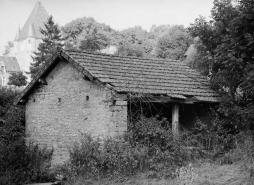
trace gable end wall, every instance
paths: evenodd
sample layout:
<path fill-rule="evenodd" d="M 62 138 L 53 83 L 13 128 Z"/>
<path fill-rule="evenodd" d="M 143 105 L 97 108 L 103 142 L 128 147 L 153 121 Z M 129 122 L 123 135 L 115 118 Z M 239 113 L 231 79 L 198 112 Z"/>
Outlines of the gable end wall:
<path fill-rule="evenodd" d="M 84 75 L 75 68 L 70 63 L 61 60 L 47 76 L 46 79 L 48 85 L 39 85 L 30 95 L 26 107 L 26 129 L 27 139 L 43 146 L 54 149 L 53 160 L 53 164 L 62 164 L 69 158 L 68 150 L 73 144 L 75 142 L 79 141 L 83 133 L 89 133 L 96 137 L 102 137 L 113 136 L 121 134 L 127 130 L 127 103 L 124 101 L 117 101 L 112 106 L 112 92 L 108 89 L 92 82 L 84 79 Z"/>

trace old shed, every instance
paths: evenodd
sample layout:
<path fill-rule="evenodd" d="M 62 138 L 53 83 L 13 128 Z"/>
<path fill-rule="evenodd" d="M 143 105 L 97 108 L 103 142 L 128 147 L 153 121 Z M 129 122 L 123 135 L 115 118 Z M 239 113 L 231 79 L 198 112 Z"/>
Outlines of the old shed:
<path fill-rule="evenodd" d="M 218 96 L 214 91 L 209 88 L 209 84 L 207 79 L 185 65 L 177 61 L 158 59 L 146 59 L 130 57 L 124 57 L 95 53 L 75 51 L 59 50 L 44 65 L 36 76 L 21 94 L 15 99 L 15 104 L 25 104 L 26 132 L 28 139 L 43 145 L 54 148 L 53 164 L 62 164 L 68 157 L 68 147 L 72 145 L 79 138 L 82 133 L 90 133 L 95 136 L 114 136 L 127 131 L 128 109 L 130 103 L 130 96 L 136 98 L 143 97 L 145 101 L 167 104 L 171 107 L 166 114 L 170 115 L 172 119 L 173 131 L 176 135 L 179 131 L 179 105 L 188 104 L 211 103 L 218 102 Z"/>

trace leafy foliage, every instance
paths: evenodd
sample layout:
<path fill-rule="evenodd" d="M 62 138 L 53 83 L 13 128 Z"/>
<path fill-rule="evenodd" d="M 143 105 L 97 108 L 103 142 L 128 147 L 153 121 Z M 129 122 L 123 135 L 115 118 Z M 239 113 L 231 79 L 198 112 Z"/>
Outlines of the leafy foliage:
<path fill-rule="evenodd" d="M 88 35 L 82 40 L 81 40 L 80 44 L 79 49 L 92 52 L 98 51 L 104 48 L 108 45 L 109 45 L 109 40 L 106 36 L 101 33 L 99 33 L 98 34 L 97 29 L 94 29 L 92 33 Z"/>
<path fill-rule="evenodd" d="M 118 50 L 115 54 L 122 56 L 147 57 L 156 57 L 165 58 L 178 59 L 182 58 L 184 53 L 191 42 L 192 42 L 190 37 L 183 27 L 184 26 L 178 26 L 162 25 L 158 26 L 154 25 L 149 32 L 145 30 L 140 26 L 137 26 L 120 31 L 116 31 L 109 26 L 97 22 L 92 18 L 83 17 L 76 19 L 62 27 L 62 31 L 65 38 L 67 38 L 65 45 L 65 49 L 75 49 L 89 51 L 99 51 L 111 45 L 117 46 Z M 157 51 L 157 54 L 154 52 Z"/>
<path fill-rule="evenodd" d="M 164 32 L 162 36 L 159 38 L 158 39 L 155 52 L 157 57 L 162 58 L 167 58 L 177 60 L 181 60 L 184 56 L 185 53 L 187 49 L 193 41 L 189 34 L 186 31 L 183 26 L 179 26 L 175 25 L 176 26 L 171 26 L 168 30 Z"/>
<path fill-rule="evenodd" d="M 155 42 L 151 36 L 150 33 L 142 29 L 142 27 L 138 26 L 132 28 L 126 29 L 120 32 L 119 33 L 117 36 L 117 40 L 119 47 L 117 54 L 116 52 L 117 55 L 126 56 L 146 57 L 148 57 L 152 55 L 153 48 L 154 46 L 154 42 Z"/>
<path fill-rule="evenodd" d="M 117 52 L 114 54 L 121 56 L 127 56 L 140 57 L 144 57 L 145 55 L 143 48 L 140 45 L 136 44 L 124 44 L 119 46 Z"/>
<path fill-rule="evenodd" d="M 199 37 L 200 42 L 203 46 L 198 51 L 201 56 L 206 59 L 205 64 L 213 86 L 216 89 L 221 93 L 223 102 L 219 110 L 223 113 L 226 119 L 229 123 L 234 124 L 239 128 L 253 128 L 254 114 L 253 97 L 254 75 L 253 57 L 254 45 L 253 28 L 254 15 L 253 17 L 254 4 L 252 0 L 240 0 L 237 4 L 233 4 L 230 0 L 214 0 L 214 7 L 212 10 L 212 20 L 208 22 L 202 17 L 196 20 L 195 23 L 190 26 L 189 30 L 192 36 Z"/>
<path fill-rule="evenodd" d="M 90 51 L 95 51 L 100 50 L 104 48 L 111 43 L 111 39 L 110 39 L 115 33 L 115 31 L 107 25 L 96 22 L 93 18 L 89 17 L 82 17 L 84 18 L 79 18 L 74 20 L 62 27 L 63 36 L 66 38 L 65 47 L 68 49 L 78 49 Z"/>
<path fill-rule="evenodd" d="M 25 141 L 24 122 L 24 107 L 16 107 L 12 105 L 12 101 L 19 92 L 15 89 L 5 88 L 1 87 L 0 90 L 0 184 L 22 184 L 30 182 L 39 181 L 45 181 L 49 180 L 50 176 L 48 169 L 45 165 L 45 163 L 49 163 L 53 152 L 45 149 L 42 149 L 35 145 L 26 145 Z"/>
<path fill-rule="evenodd" d="M 12 85 L 20 87 L 21 86 L 25 86 L 27 83 L 27 78 L 24 74 L 23 76 L 23 73 L 12 73 L 9 78 L 9 80 L 8 85 Z"/>
<path fill-rule="evenodd" d="M 131 127 L 131 131 L 122 137 L 111 138 L 107 138 L 104 140 L 93 138 L 89 135 L 84 134 L 81 142 L 74 145 L 70 152 L 70 160 L 66 165 L 62 167 L 61 172 L 66 176 L 69 181 L 75 181 L 77 178 L 82 177 L 86 179 L 120 176 L 129 176 L 139 172 L 152 171 L 161 177 L 165 175 L 168 177 L 170 176 L 174 176 L 174 172 L 176 168 L 188 163 L 192 159 L 201 155 L 194 149 L 189 149 L 185 146 L 191 146 L 191 143 L 180 137 L 178 138 L 173 137 L 171 131 L 167 129 L 168 127 L 168 123 L 164 118 L 160 119 L 158 116 L 154 118 L 143 118 L 142 120 Z"/>
<path fill-rule="evenodd" d="M 47 21 L 48 22 L 44 23 L 45 27 L 45 29 L 40 29 L 40 32 L 43 34 L 44 38 L 42 39 L 42 43 L 39 44 L 38 50 L 39 51 L 34 53 L 33 62 L 30 67 L 30 73 L 32 78 L 36 75 L 40 68 L 57 50 L 57 48 L 62 48 L 63 46 L 62 41 L 64 40 L 61 36 L 60 30 L 58 25 L 53 21 L 53 17 L 51 16 L 50 16 Z"/>
<path fill-rule="evenodd" d="M 168 149 L 166 148 L 170 145 L 168 144 L 173 141 L 173 135 L 171 132 L 171 124 L 164 118 L 159 119 L 159 115 L 148 119 L 142 116 L 141 116 L 139 121 L 130 124 L 130 135 L 132 139 L 131 140 L 135 143 L 139 143 L 146 146 L 153 147 L 158 147 L 163 150 Z"/>

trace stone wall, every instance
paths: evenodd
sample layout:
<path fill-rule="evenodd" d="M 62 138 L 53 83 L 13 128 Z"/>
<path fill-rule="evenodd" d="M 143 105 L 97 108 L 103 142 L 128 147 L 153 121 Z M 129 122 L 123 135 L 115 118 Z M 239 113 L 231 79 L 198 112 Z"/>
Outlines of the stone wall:
<path fill-rule="evenodd" d="M 36 142 L 43 146 L 53 147 L 54 151 L 53 158 L 53 164 L 61 164 L 68 159 L 68 149 L 72 146 L 74 142 L 78 141 L 83 133 L 89 133 L 96 137 L 100 137 L 113 136 L 121 134 L 127 130 L 127 101 L 119 101 L 112 100 L 112 91 L 103 86 L 100 86 L 94 82 L 84 79 L 84 75 L 75 68 L 69 63 L 65 61 L 60 61 L 47 76 L 46 79 L 48 85 L 39 85 L 30 95 L 26 107 L 26 129 L 27 139 Z"/>

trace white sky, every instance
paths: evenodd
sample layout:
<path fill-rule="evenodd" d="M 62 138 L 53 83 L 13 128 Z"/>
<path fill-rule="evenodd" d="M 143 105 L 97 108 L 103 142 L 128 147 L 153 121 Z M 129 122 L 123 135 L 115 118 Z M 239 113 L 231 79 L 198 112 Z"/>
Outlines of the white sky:
<path fill-rule="evenodd" d="M 55 21 L 61 26 L 62 26 L 74 19 L 86 16 L 87 17 L 93 17 L 97 22 L 104 23 L 117 30 L 120 30 L 139 25 L 143 27 L 144 29 L 149 30 L 153 24 L 159 25 L 164 24 L 181 24 L 186 27 L 196 19 L 200 14 L 208 18 L 213 5 L 213 0 L 40 0 L 50 16 L 51 14 Z M 38 0 L 0 0 L 0 51 L 7 42 L 8 41 L 13 41 L 18 27 L 22 28 L 25 22 Z"/>

